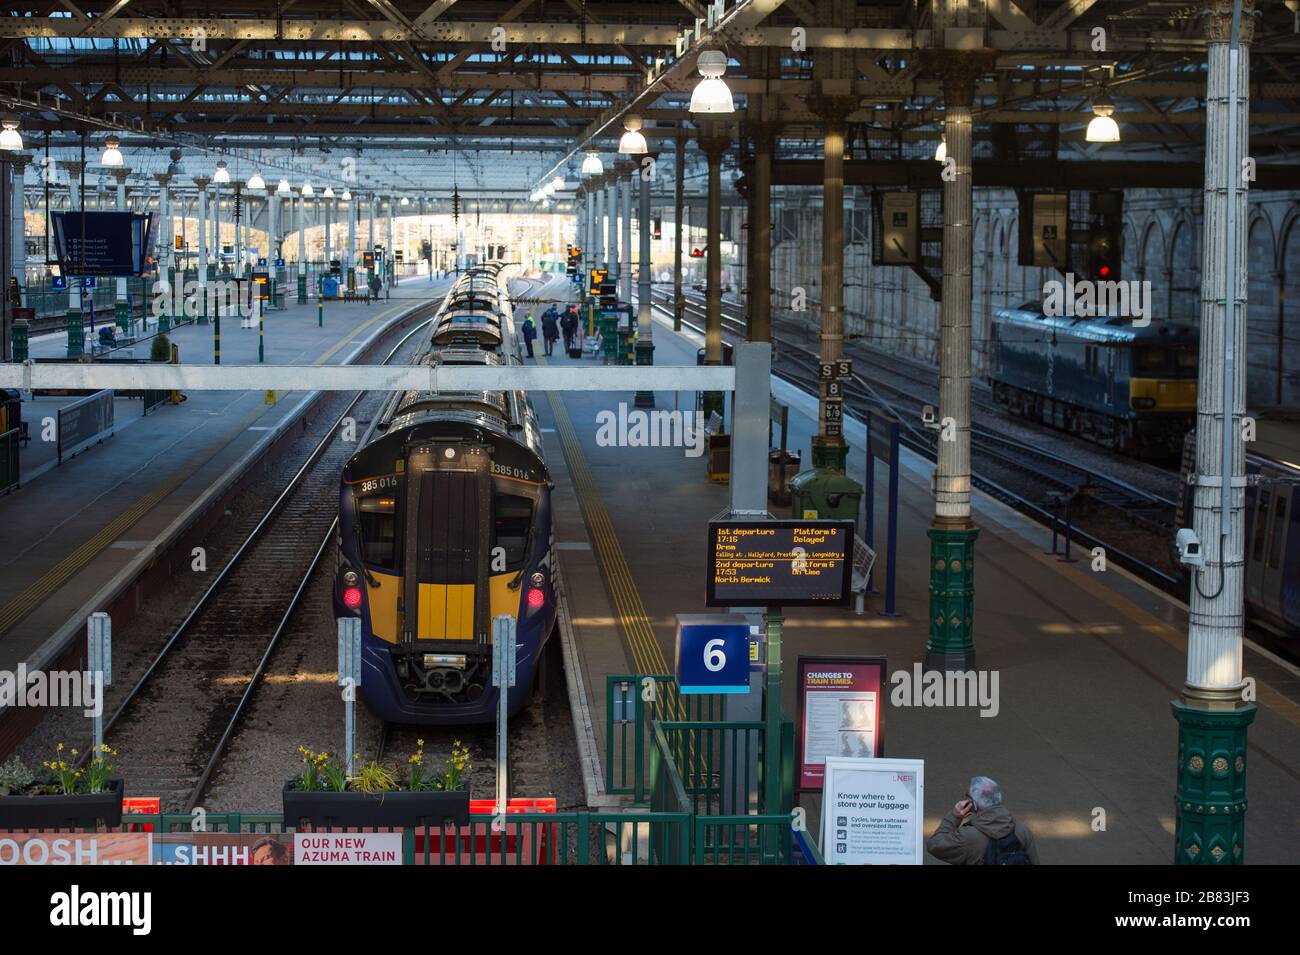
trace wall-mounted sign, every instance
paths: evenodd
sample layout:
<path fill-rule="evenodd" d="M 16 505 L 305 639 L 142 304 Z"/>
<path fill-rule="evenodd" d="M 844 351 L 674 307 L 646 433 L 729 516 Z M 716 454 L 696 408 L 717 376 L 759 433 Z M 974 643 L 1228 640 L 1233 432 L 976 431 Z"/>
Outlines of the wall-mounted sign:
<path fill-rule="evenodd" d="M 799 790 L 820 791 L 823 785 L 825 763 L 828 758 L 877 758 L 883 756 L 883 701 L 887 670 L 885 658 L 876 657 L 844 657 L 800 656 L 797 662 L 797 763 L 796 786 Z"/>
<path fill-rule="evenodd" d="M 779 521 L 718 521 L 709 523 L 707 605 L 721 607 L 847 605 L 851 591 L 851 562 L 854 526 L 852 521 L 787 520 Z"/>
<path fill-rule="evenodd" d="M 876 193 L 878 227 L 881 235 L 878 264 L 893 265 L 911 265 L 919 263 L 919 196 L 916 192 L 887 191 Z"/>
<path fill-rule="evenodd" d="M 827 864 L 870 865 L 921 865 L 924 858 L 924 761 L 915 759 L 861 759 L 834 758 L 827 760 L 822 815 L 822 854 Z"/>
<path fill-rule="evenodd" d="M 152 214 L 139 215 L 127 212 L 87 212 L 76 210 L 67 212 L 56 212 L 51 215 L 55 250 L 62 275 L 136 276 L 142 274 L 146 267 L 153 220 Z"/>

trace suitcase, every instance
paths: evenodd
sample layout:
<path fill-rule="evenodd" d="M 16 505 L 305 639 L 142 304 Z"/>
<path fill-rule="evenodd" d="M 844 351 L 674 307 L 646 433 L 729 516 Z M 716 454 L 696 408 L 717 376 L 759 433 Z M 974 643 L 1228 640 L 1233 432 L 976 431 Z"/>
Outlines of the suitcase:
<path fill-rule="evenodd" d="M 578 346 L 573 346 L 568 349 L 568 357 L 572 359 L 582 359 L 582 349 Z"/>

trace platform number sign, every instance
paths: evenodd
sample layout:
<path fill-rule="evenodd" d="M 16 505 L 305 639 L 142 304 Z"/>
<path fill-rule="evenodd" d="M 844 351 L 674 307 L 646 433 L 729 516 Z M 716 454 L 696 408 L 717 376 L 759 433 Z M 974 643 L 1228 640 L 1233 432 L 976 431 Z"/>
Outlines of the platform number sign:
<path fill-rule="evenodd" d="M 676 662 L 675 671 L 680 694 L 747 694 L 750 688 L 749 675 L 751 629 L 747 618 L 740 614 L 678 614 L 677 619 Z"/>

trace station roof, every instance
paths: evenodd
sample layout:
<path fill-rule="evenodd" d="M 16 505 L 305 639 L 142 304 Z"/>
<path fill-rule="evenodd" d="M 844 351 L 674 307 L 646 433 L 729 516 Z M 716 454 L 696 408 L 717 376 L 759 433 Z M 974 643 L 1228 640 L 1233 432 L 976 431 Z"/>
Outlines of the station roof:
<path fill-rule="evenodd" d="M 637 3 L 566 0 L 284 0 L 269 6 L 238 0 L 182 18 L 176 4 L 154 0 L 57 1 L 0 16 L 0 102 L 19 114 L 29 152 L 49 146 L 59 160 L 78 158 L 84 133 L 92 166 L 106 136 L 116 129 L 136 178 L 167 170 L 169 149 L 181 147 L 186 184 L 225 157 L 235 179 L 259 170 L 272 186 L 278 176 L 411 198 L 445 196 L 454 188 L 465 198 L 524 202 L 534 189 L 557 175 L 567 182 L 559 202 L 573 197 L 584 149 L 598 148 L 609 165 L 626 113 L 642 116 L 648 141 L 672 169 L 674 139 L 698 137 L 706 121 L 687 110 L 699 50 L 724 49 L 737 108 L 723 132 L 741 143 L 756 121 L 776 123 L 778 162 L 819 158 L 823 131 L 816 96 L 832 88 L 852 98 L 848 143 L 855 160 L 918 160 L 934 154 L 943 114 L 941 59 L 926 54 L 945 45 L 990 50 L 974 96 L 976 160 L 1199 162 L 1204 154 L 1206 8 L 1231 9 L 1221 0 L 1193 4 L 1120 0 L 885 0 L 723 0 L 715 26 L 703 0 L 652 0 Z M 1285 160 L 1300 148 L 1300 34 L 1293 13 L 1283 3 L 1247 3 L 1252 43 L 1251 153 L 1262 163 Z M 1123 138 L 1119 144 L 1089 144 L 1083 136 L 1095 98 L 1113 99 Z M 698 152 L 690 149 L 688 177 L 699 188 Z M 732 150 L 728 165 L 743 164 L 744 150 Z M 697 27 L 704 36 L 677 47 Z"/>

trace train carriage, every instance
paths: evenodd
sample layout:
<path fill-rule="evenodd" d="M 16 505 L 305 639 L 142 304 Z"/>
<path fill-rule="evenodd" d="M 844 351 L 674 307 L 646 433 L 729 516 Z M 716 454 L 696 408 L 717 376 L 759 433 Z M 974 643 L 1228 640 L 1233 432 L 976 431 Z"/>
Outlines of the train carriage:
<path fill-rule="evenodd" d="M 516 618 L 517 674 L 508 702 L 512 713 L 526 704 L 555 621 L 555 593 L 552 579 L 551 486 L 534 409 L 522 391 L 433 392 L 415 391 L 392 395 L 380 415 L 372 435 L 344 467 L 340 491 L 339 563 L 334 588 L 335 614 L 361 618 L 363 647 L 362 699 L 380 718 L 397 723 L 464 724 L 494 720 L 498 693 L 492 686 L 492 619 L 503 614 Z M 503 268 L 491 265 L 470 270 L 457 281 L 430 325 L 427 348 L 416 358 L 420 364 L 516 365 L 521 363 Z"/>
<path fill-rule="evenodd" d="M 1093 442 L 1144 458 L 1176 457 L 1185 434 L 1195 423 L 1199 337 L 1193 325 L 1156 321 L 1145 327 L 1135 327 L 1131 318 L 1114 317 L 1076 318 L 1046 316 L 1033 302 L 1016 309 L 1000 309 L 995 314 L 989 346 L 989 382 L 994 399 L 1014 413 L 1078 435 Z"/>

